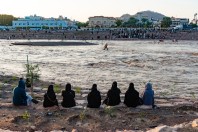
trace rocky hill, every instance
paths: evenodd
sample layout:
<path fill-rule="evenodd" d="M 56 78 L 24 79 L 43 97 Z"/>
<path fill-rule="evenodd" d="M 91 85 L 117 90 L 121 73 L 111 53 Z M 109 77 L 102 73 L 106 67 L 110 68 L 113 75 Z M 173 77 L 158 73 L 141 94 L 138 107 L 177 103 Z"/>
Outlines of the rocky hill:
<path fill-rule="evenodd" d="M 162 18 L 166 16 L 162 14 L 157 12 L 149 11 L 140 11 L 142 12 L 137 12 L 137 13 L 133 15 L 127 14 L 122 15 L 120 18 L 121 20 L 126 21 L 131 17 L 135 17 L 136 19 L 143 18 L 151 19 L 151 18 L 155 20 L 161 20 L 164 19 Z"/>

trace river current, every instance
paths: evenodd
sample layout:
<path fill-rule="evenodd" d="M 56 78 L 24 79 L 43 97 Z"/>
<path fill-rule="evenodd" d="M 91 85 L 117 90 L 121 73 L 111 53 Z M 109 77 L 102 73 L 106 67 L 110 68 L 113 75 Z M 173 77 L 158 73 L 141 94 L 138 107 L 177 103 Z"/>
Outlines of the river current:
<path fill-rule="evenodd" d="M 106 90 L 110 89 L 113 81 L 117 81 L 119 87 L 123 93 L 126 91 L 130 82 L 134 83 L 136 89 L 141 93 L 144 89 L 145 83 L 149 81 L 153 83 L 153 88 L 157 96 L 172 97 L 178 97 L 197 98 L 198 92 L 198 41 L 180 41 L 176 43 L 170 41 L 166 41 L 162 43 L 158 43 L 153 41 L 89 41 L 99 45 L 83 46 L 22 46 L 12 45 L 11 43 L 23 40 L 0 40 L 0 74 L 2 75 L 25 76 L 25 67 L 27 56 L 28 55 L 30 63 L 39 65 L 40 70 L 39 74 L 41 80 L 64 84 L 69 82 L 74 86 L 81 87 L 82 89 L 91 88 L 93 82 L 97 84 L 99 90 Z M 109 50 L 103 50 L 104 43 L 108 43 Z M 54 40 L 45 40 L 49 42 Z M 33 40 L 37 42 L 41 40 Z"/>

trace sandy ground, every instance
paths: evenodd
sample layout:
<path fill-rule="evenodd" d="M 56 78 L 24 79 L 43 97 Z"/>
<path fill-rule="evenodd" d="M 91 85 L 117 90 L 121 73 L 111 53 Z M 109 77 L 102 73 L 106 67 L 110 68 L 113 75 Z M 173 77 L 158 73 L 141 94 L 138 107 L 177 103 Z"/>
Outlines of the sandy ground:
<path fill-rule="evenodd" d="M 155 128 L 155 127 L 164 125 L 171 126 L 177 125 L 182 123 L 184 124 L 198 118 L 198 99 L 186 99 L 164 98 L 156 98 L 156 104 L 160 107 L 157 109 L 150 109 L 149 107 L 141 106 L 137 108 L 128 108 L 122 104 L 118 106 L 114 107 L 109 107 L 103 106 L 98 109 L 92 109 L 86 108 L 86 96 L 89 90 L 83 90 L 76 94 L 76 98 L 77 106 L 72 108 L 67 109 L 60 107 L 60 109 L 56 108 L 57 107 L 47 109 L 42 107 L 43 96 L 49 83 L 39 81 L 36 85 L 34 91 L 34 96 L 39 102 L 38 104 L 34 104 L 30 107 L 17 107 L 12 105 L 12 90 L 17 84 L 19 78 L 8 76 L 0 76 L 0 127 L 1 131 L 9 130 L 16 131 L 34 131 L 38 130 L 47 131 L 57 130 L 62 131 L 72 131 L 74 128 L 80 132 L 93 131 L 97 132 L 108 131 L 122 131 L 126 130 L 143 131 L 147 131 Z M 198 128 L 190 125 L 186 126 L 182 127 L 176 131 L 189 131 L 194 132 L 198 130 Z M 57 97 L 60 103 L 62 99 L 60 95 L 60 91 L 57 90 Z M 106 93 L 102 93 L 103 100 Z M 121 97 L 123 101 L 123 93 Z"/>

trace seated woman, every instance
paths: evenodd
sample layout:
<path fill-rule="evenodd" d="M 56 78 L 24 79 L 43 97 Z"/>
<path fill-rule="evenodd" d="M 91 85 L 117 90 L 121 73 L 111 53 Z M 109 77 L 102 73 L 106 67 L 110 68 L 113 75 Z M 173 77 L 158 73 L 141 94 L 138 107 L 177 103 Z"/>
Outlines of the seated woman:
<path fill-rule="evenodd" d="M 139 92 L 136 91 L 134 87 L 134 85 L 135 84 L 131 83 L 130 82 L 129 87 L 125 94 L 124 103 L 127 107 L 135 107 L 139 105 L 142 105 L 143 104 L 142 100 L 139 96 Z"/>
<path fill-rule="evenodd" d="M 13 93 L 13 104 L 16 106 L 24 106 L 31 105 L 32 103 L 32 102 L 36 104 L 38 103 L 38 101 L 34 99 L 29 95 L 26 93 L 25 88 L 25 80 L 24 82 L 23 78 L 20 78 L 19 82 L 18 83 L 18 87 L 14 88 Z"/>
<path fill-rule="evenodd" d="M 87 107 L 92 108 L 99 108 L 101 104 L 101 97 L 100 93 L 97 89 L 97 85 L 95 84 L 93 84 L 91 91 L 88 95 L 87 99 L 88 103 Z"/>
<path fill-rule="evenodd" d="M 154 102 L 154 91 L 152 89 L 152 84 L 149 82 L 148 82 L 145 87 L 146 87 L 144 92 L 143 95 L 143 99 L 142 97 L 143 101 L 143 104 L 146 105 L 152 105 L 153 109 L 155 107 Z"/>
<path fill-rule="evenodd" d="M 55 94 L 53 85 L 49 85 L 47 92 L 46 94 L 45 92 L 44 98 L 43 107 L 47 108 L 46 107 L 58 106 L 58 102 L 56 98 L 56 95 Z"/>
<path fill-rule="evenodd" d="M 61 104 L 63 107 L 67 108 L 71 107 L 76 106 L 75 99 L 74 100 L 75 96 L 75 92 L 72 90 L 71 89 L 71 84 L 69 83 L 67 83 L 64 91 L 62 91 L 63 100 Z"/>
<path fill-rule="evenodd" d="M 121 92 L 119 88 L 117 88 L 117 83 L 118 82 L 114 81 L 110 90 L 108 91 L 106 99 L 103 101 L 103 103 L 109 106 L 113 106 L 117 105 L 121 102 L 120 98 L 120 94 Z"/>

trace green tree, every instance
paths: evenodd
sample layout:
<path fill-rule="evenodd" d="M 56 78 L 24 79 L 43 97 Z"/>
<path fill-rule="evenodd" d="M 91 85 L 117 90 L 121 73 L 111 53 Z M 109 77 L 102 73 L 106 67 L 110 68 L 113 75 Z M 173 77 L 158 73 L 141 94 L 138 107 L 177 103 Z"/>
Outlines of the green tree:
<path fill-rule="evenodd" d="M 142 23 L 146 23 L 148 20 L 149 19 L 143 18 L 141 19 Z"/>
<path fill-rule="evenodd" d="M 88 26 L 88 22 L 82 23 L 84 22 L 78 22 L 75 24 L 79 27 L 77 28 L 86 27 Z"/>
<path fill-rule="evenodd" d="M 191 23 L 190 24 L 192 28 L 198 27 L 197 26 L 197 24 Z"/>
<path fill-rule="evenodd" d="M 142 23 L 142 27 L 147 28 L 151 26 L 152 24 L 153 23 L 149 22 L 149 20 L 145 18 L 142 18 L 141 21 Z"/>
<path fill-rule="evenodd" d="M 170 26 L 172 23 L 171 18 L 169 17 L 164 17 L 161 23 L 161 27 L 166 28 L 170 27 Z"/>
<path fill-rule="evenodd" d="M 128 21 L 123 23 L 123 26 L 126 27 L 137 27 L 137 24 L 138 20 L 133 17 L 131 17 Z"/>
<path fill-rule="evenodd" d="M 27 73 L 26 74 L 26 78 L 29 78 L 30 79 L 31 89 L 30 87 L 31 93 L 32 97 L 33 95 L 33 90 L 34 82 L 35 80 L 39 80 L 39 70 L 40 72 L 38 64 L 34 65 L 29 63 L 28 56 L 27 54 L 27 64 L 25 65 L 26 67 Z"/>
<path fill-rule="evenodd" d="M 12 22 L 13 20 L 17 20 L 18 19 L 11 15 L 1 14 L 0 14 L 0 25 L 3 26 L 12 26 Z"/>
<path fill-rule="evenodd" d="M 115 22 L 117 27 L 121 27 L 121 26 L 123 22 L 122 20 L 118 19 L 117 18 L 116 22 Z"/>

